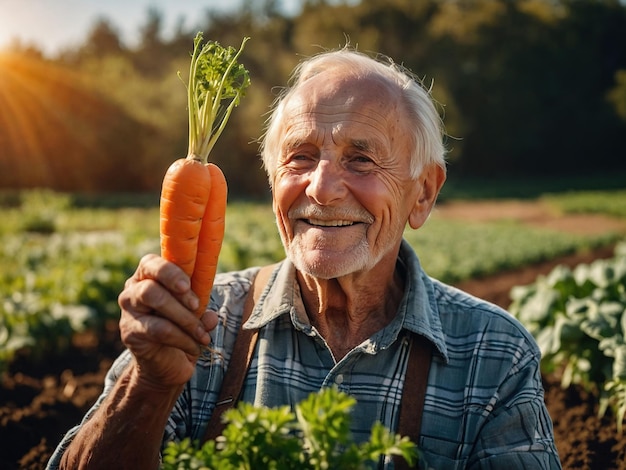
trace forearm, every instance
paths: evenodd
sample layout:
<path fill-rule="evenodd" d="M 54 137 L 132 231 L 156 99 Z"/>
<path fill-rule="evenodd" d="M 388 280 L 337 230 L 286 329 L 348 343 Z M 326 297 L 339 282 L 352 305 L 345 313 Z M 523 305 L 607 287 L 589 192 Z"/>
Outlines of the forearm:
<path fill-rule="evenodd" d="M 169 389 L 157 389 L 140 382 L 136 373 L 134 361 L 119 379 L 107 398 L 95 413 L 81 428 L 63 455 L 60 468 L 67 469 L 108 468 L 157 469 L 159 462 L 159 454 L 165 426 L 170 413 L 183 386 L 179 386 Z"/>

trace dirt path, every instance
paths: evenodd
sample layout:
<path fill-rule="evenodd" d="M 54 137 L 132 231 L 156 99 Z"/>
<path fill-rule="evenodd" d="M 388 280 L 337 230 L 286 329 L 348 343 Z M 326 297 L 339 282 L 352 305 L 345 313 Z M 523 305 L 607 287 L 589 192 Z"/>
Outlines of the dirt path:
<path fill-rule="evenodd" d="M 622 233 L 626 234 L 626 220 L 603 215 L 583 214 L 559 214 L 546 203 L 511 200 L 503 201 L 455 201 L 437 205 L 433 217 L 449 218 L 471 222 L 482 222 L 500 220 L 514 220 L 535 227 L 585 235 L 596 235 L 611 232 Z"/>
<path fill-rule="evenodd" d="M 509 293 L 512 287 L 516 285 L 524 285 L 532 283 L 538 276 L 547 274 L 558 264 L 562 264 L 572 268 L 581 263 L 591 263 L 593 260 L 611 258 L 614 253 L 613 246 L 608 246 L 589 252 L 562 256 L 557 259 L 536 264 L 512 271 L 500 273 L 494 276 L 473 279 L 460 282 L 456 286 L 465 291 L 480 298 L 487 300 L 506 309 L 510 304 L 510 298 Z"/>

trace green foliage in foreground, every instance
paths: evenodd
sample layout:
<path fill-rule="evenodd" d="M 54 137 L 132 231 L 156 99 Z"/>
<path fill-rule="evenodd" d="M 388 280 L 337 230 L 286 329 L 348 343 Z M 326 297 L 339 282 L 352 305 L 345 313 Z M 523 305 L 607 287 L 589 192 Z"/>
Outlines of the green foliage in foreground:
<path fill-rule="evenodd" d="M 542 367 L 548 374 L 564 367 L 561 384 L 566 388 L 573 384 L 579 384 L 599 397 L 599 413 L 602 417 L 609 407 L 615 412 L 618 430 L 621 434 L 626 408 L 626 241 L 617 246 L 615 257 L 607 260 L 597 260 L 589 264 L 581 264 L 572 270 L 565 266 L 557 266 L 546 276 L 541 276 L 531 285 L 514 287 L 511 292 L 513 301 L 510 310 L 536 338 L 542 353 Z"/>
<path fill-rule="evenodd" d="M 222 435 L 215 441 L 208 441 L 198 449 L 188 438 L 179 443 L 171 442 L 164 452 L 162 469 L 167 470 L 204 469 L 235 470 L 260 469 L 283 470 L 320 470 L 331 469 L 354 470 L 367 468 L 378 461 L 383 456 L 401 456 L 412 466 L 418 457 L 417 447 L 407 438 L 390 433 L 380 422 L 373 425 L 370 441 L 358 445 L 350 440 L 350 411 L 356 399 L 331 387 L 314 393 L 297 405 L 293 413 L 288 406 L 275 408 L 257 407 L 247 403 L 239 403 L 237 408 L 226 411 L 225 418 L 228 423 Z"/>

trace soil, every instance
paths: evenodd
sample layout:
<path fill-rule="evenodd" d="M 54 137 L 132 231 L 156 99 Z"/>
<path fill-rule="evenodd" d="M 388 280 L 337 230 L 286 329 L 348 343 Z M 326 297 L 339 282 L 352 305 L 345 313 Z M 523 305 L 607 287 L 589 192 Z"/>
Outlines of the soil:
<path fill-rule="evenodd" d="M 42 469 L 65 431 L 77 423 L 101 392 L 104 375 L 114 359 L 122 349 L 116 325 L 112 323 L 100 336 L 86 335 L 75 338 L 71 350 L 62 358 L 36 364 L 25 358 L 18 358 L 2 379 L 0 393 L 0 469 Z M 556 442 L 564 469 L 626 469 L 626 435 L 618 436 L 615 420 L 610 414 L 600 419 L 597 415 L 597 405 L 593 396 L 575 386 L 562 390 L 558 375 L 544 376 L 547 406 L 553 420 Z M 433 217 L 453 217 L 469 221 L 489 220 L 496 218 L 517 219 L 529 224 L 580 233 L 601 233 L 614 230 L 626 234 L 626 221 L 599 216 L 561 216 L 538 204 L 519 202 L 495 203 L 474 203 L 447 203 L 438 207 Z M 571 255 L 515 271 L 459 283 L 462 289 L 507 308 L 509 301 L 508 293 L 512 286 L 531 283 L 540 274 L 547 274 L 557 263 L 571 266 L 613 256 L 612 246 L 592 252 Z"/>

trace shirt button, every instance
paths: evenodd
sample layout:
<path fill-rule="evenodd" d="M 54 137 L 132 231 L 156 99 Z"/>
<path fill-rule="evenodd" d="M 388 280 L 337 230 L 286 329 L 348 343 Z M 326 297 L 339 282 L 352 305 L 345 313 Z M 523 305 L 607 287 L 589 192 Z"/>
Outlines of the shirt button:
<path fill-rule="evenodd" d="M 342 384 L 344 380 L 344 376 L 342 374 L 338 374 L 335 378 L 335 382 L 337 385 L 341 385 Z"/>

